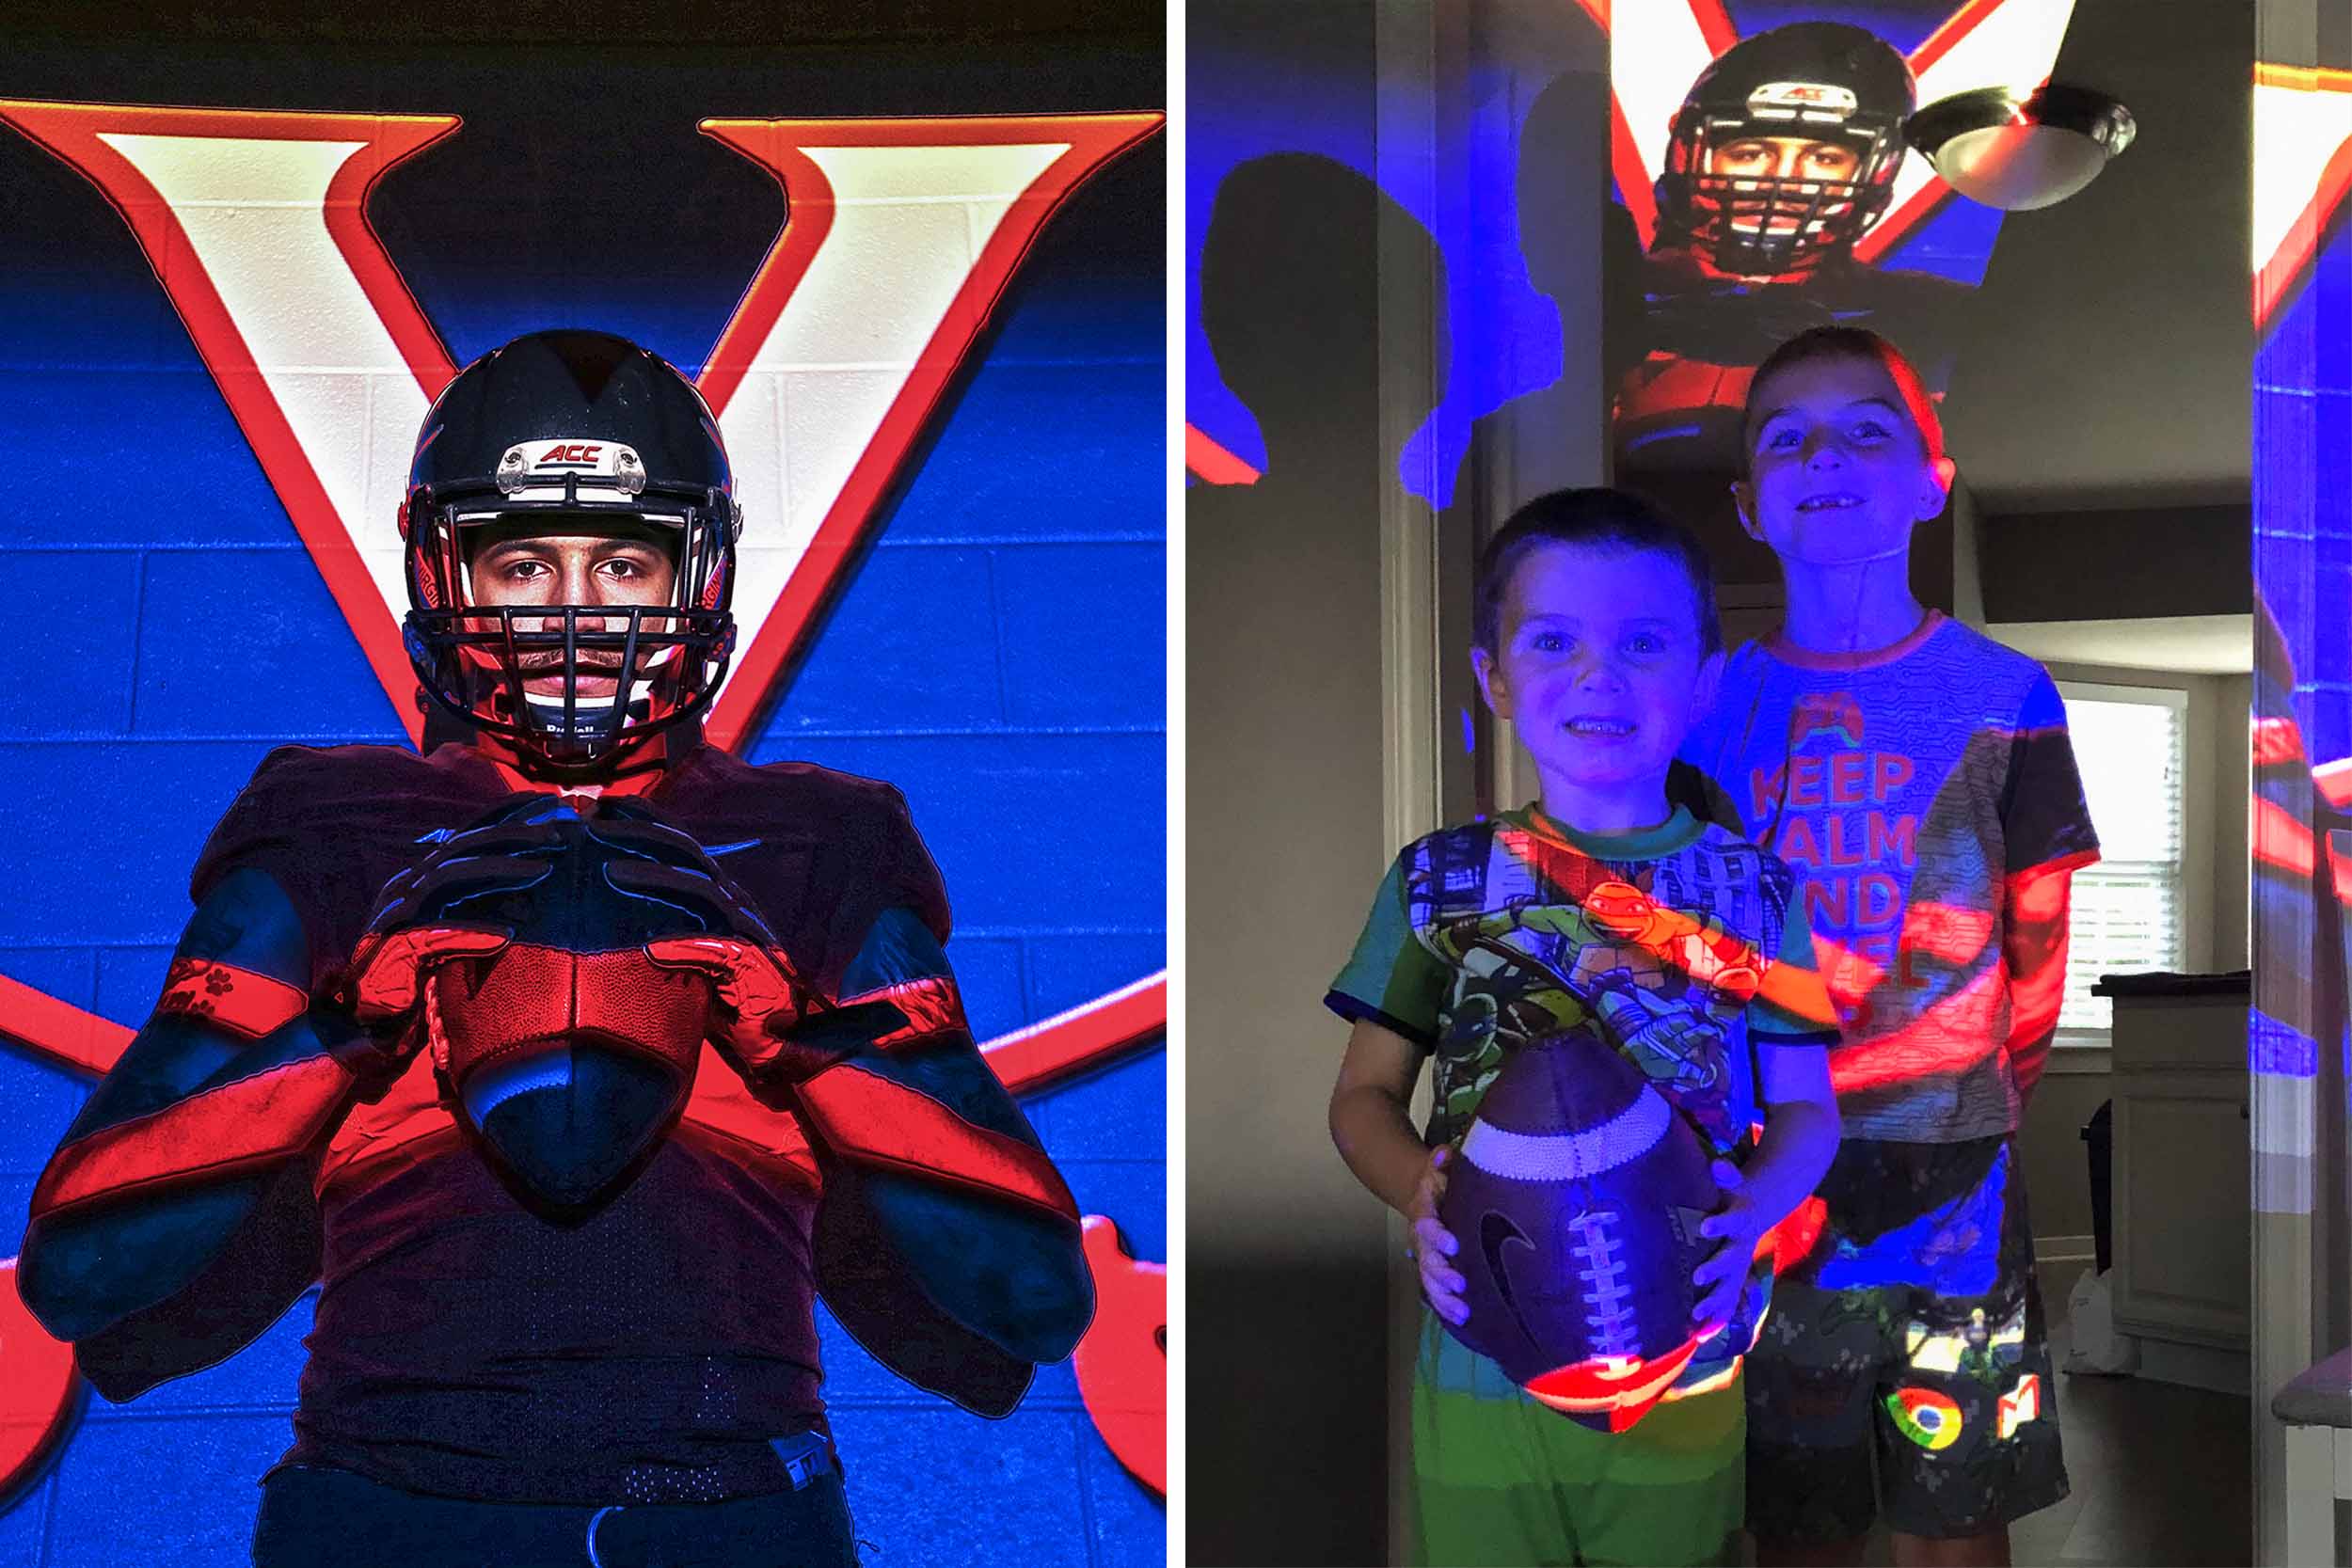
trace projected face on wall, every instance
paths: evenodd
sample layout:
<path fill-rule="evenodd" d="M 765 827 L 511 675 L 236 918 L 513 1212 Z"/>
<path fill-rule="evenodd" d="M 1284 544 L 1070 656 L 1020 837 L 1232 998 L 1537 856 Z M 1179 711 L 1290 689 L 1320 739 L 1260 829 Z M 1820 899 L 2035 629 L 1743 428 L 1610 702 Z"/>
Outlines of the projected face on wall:
<path fill-rule="evenodd" d="M 1852 245 L 1886 204 L 1903 150 L 1899 129 L 1916 93 L 1909 69 L 1896 49 L 1861 28 L 1833 23 L 1800 23 L 1745 39 L 1711 62 L 1693 83 L 1673 123 L 1666 168 L 1656 188 L 1658 224 L 1649 249 L 1653 258 L 1680 252 L 1708 273 L 1761 286 L 1807 279 L 1824 262 L 1851 263 Z"/>
<path fill-rule="evenodd" d="M 1613 25 L 1612 74 L 1619 113 L 1613 155 L 1618 194 L 1643 237 L 1637 321 L 1626 322 L 1618 363 L 1608 366 L 1614 459 L 1626 478 L 1711 479 L 1739 469 L 1737 411 L 1756 365 L 1781 341 L 1807 327 L 1834 323 L 1869 326 L 1901 345 L 1940 391 L 1971 328 L 1974 287 L 1980 279 L 2000 216 L 1951 198 L 1903 139 L 1903 123 L 1926 99 L 1957 88 L 1954 71 L 1976 71 L 1987 80 L 2038 80 L 2045 74 L 2071 6 L 2010 7 L 1971 8 L 1972 16 L 1899 4 L 1817 8 L 1816 16 L 1742 31 L 1739 15 L 1766 9 L 1693 0 L 1687 4 L 1619 9 Z M 1940 209 L 1956 221 L 1922 225 Z"/>
<path fill-rule="evenodd" d="M 1654 0 L 1639 4 L 1560 6 L 1555 35 L 1489 39 L 1472 23 L 1471 62 L 1435 83 L 1436 181 L 1381 185 L 1438 257 L 1450 355 L 1440 358 L 1437 407 L 1399 451 L 1381 454 L 1407 492 L 1446 507 L 1489 418 L 1510 409 L 1515 423 L 1546 430 L 1590 417 L 1581 399 L 1563 395 L 1601 356 L 1617 465 L 1629 475 L 1680 470 L 1719 477 L 1737 464 L 1737 410 L 1753 367 L 1786 337 L 1830 321 L 1870 326 L 1895 341 L 1939 391 L 1972 334 L 1974 304 L 2005 214 L 1956 197 L 1902 138 L 1903 120 L 1918 106 L 1985 86 L 2046 80 L 2074 8 L 2072 0 Z M 1204 279 L 1200 258 L 1230 174 L 1278 156 L 1309 152 L 1376 182 L 1374 125 L 1340 78 L 1286 57 L 1275 73 L 1263 42 L 1245 49 L 1205 39 L 1189 72 L 1195 97 L 1188 160 L 1187 468 L 1201 483 L 1250 483 L 1275 460 L 1256 391 L 1225 365 L 1203 323 L 1233 306 Z M 1596 137 L 1578 73 L 1606 40 L 1613 207 L 1588 192 Z M 1606 343 L 1570 327 L 1599 291 L 1609 302 Z M 1541 474 L 1521 452 L 1514 475 Z"/>

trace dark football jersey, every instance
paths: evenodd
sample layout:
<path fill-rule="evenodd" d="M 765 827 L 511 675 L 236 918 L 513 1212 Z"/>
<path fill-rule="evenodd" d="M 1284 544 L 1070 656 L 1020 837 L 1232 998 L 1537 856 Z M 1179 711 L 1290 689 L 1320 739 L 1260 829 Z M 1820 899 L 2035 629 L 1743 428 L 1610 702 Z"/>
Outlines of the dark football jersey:
<path fill-rule="evenodd" d="M 358 1109 L 326 1153 L 317 1180 L 323 1281 L 287 1463 L 335 1465 L 406 1490 L 491 1500 L 594 1503 L 699 1501 L 780 1489 L 788 1484 L 768 1439 L 823 1424 L 811 1238 L 818 1181 L 788 1116 L 758 1106 L 707 1053 L 694 1103 L 723 1112 L 682 1124 L 623 1193 L 582 1223 L 551 1224 L 510 1195 L 442 1105 L 423 1054 L 387 1097 Z M 894 787 L 803 764 L 753 767 L 707 746 L 685 756 L 644 802 L 714 855 L 808 976 L 831 991 L 882 911 L 905 907 L 945 941 L 949 918 L 938 876 Z M 346 964 L 385 880 L 429 851 L 438 830 L 465 828 L 511 795 L 504 778 L 477 751 L 444 745 L 425 759 L 387 747 L 274 751 L 209 840 L 192 879 L 199 902 L 230 870 L 251 866 L 273 876 L 294 902 L 309 937 L 314 995 Z"/>

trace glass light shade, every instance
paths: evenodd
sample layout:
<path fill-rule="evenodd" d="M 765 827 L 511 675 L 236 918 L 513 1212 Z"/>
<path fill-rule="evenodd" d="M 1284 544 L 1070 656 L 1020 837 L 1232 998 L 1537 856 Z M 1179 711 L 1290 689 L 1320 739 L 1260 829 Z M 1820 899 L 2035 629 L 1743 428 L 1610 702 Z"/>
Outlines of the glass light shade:
<path fill-rule="evenodd" d="M 2029 210 L 2049 206 L 2081 190 L 2133 139 L 2137 127 L 2125 107 L 2097 92 L 2052 84 L 2026 93 L 2004 87 L 1983 88 L 1944 99 L 1917 112 L 1905 126 L 1907 139 L 1929 159 L 1943 181 L 1972 199 L 2003 210 Z"/>

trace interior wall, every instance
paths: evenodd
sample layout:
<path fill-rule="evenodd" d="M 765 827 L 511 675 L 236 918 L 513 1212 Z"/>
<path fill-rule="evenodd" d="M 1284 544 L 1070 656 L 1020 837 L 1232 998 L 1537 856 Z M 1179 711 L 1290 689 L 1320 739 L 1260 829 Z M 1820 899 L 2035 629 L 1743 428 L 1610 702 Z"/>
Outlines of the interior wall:
<path fill-rule="evenodd" d="M 2252 679 L 2251 673 L 2214 677 L 2213 722 L 2209 732 L 2215 792 L 2207 810 L 2215 831 L 2214 858 L 2217 872 L 2209 955 L 2212 969 L 2229 971 L 2250 967 L 2249 815 L 2243 804 L 2250 798 L 2250 731 Z"/>
<path fill-rule="evenodd" d="M 2252 609 L 2250 507 L 2235 503 L 2191 506 L 2136 505 L 2124 508 L 1987 515 L 1979 531 L 1985 616 L 1995 623 L 2154 618 L 2247 613 Z"/>
<path fill-rule="evenodd" d="M 1359 170 L 1374 166 L 1375 9 L 1358 3 L 1200 1 L 1187 14 L 1189 103 L 1196 144 L 1247 120 L 1264 93 L 1313 95 L 1329 152 L 1243 159 L 1215 189 L 1200 267 L 1200 316 L 1222 379 L 1256 419 L 1266 446 L 1263 476 L 1247 486 L 1194 486 L 1186 495 L 1186 1373 L 1187 1535 L 1190 1561 L 1204 1564 L 1363 1564 L 1387 1560 L 1387 1212 L 1345 1170 L 1327 1132 L 1327 1105 L 1348 1030 L 1320 1001 L 1350 950 L 1394 846 L 1383 842 L 1379 537 L 1383 485 L 1395 483 L 1396 455 L 1378 451 L 1376 255 L 1392 214 Z"/>
<path fill-rule="evenodd" d="M 2018 1148 L 2038 1256 L 2045 1262 L 2075 1249 L 2067 1243 L 2093 1235 L 2094 1224 L 2089 1179 L 2088 1149 L 2081 1132 L 2109 1094 L 2108 1076 L 2102 1062 L 2096 1070 L 2070 1073 L 2062 1060 L 2044 1075 L 2028 1107 Z M 2056 1317 L 2063 1303 L 2045 1300 L 2045 1308 Z M 2080 1243 L 2080 1251 L 2090 1251 L 2088 1241 Z"/>
<path fill-rule="evenodd" d="M 2046 667 L 2057 680 L 2178 689 L 2188 693 L 2185 817 L 2190 829 L 2185 849 L 2190 884 L 2184 901 L 2185 970 L 2194 973 L 2245 968 L 2249 884 L 2246 823 L 2250 676 L 2186 674 L 2054 662 Z M 2088 1236 L 2092 1230 L 2087 1156 L 2080 1131 L 2108 1094 L 2106 1051 L 2060 1045 L 2027 1113 L 2019 1146 L 2037 1240 Z"/>

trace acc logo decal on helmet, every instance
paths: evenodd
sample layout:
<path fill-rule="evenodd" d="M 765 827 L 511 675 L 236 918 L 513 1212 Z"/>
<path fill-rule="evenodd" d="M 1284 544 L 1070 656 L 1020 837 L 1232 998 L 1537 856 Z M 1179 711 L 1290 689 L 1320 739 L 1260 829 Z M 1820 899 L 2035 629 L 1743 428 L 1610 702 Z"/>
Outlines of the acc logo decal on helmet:
<path fill-rule="evenodd" d="M 581 472 L 613 480 L 615 486 L 634 495 L 643 489 L 645 470 L 638 453 L 628 446 L 612 442 L 558 438 L 551 442 L 536 441 L 510 448 L 501 457 L 497 472 L 501 490 L 510 495 L 526 488 L 532 476 L 545 473 Z"/>
<path fill-rule="evenodd" d="M 1846 87 L 1820 83 L 1772 82 L 1758 87 L 1747 97 L 1748 111 L 1758 119 L 1842 124 L 1860 108 L 1860 99 Z"/>

